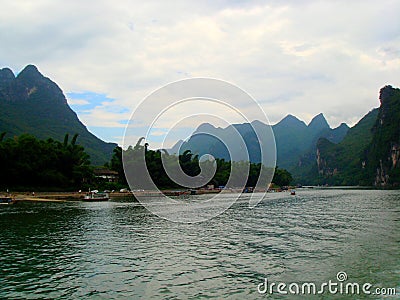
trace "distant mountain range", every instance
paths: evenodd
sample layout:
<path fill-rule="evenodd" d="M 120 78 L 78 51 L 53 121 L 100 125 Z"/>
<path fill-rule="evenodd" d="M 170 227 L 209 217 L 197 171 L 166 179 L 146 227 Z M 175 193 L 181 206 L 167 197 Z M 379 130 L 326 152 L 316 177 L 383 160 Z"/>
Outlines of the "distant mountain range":
<path fill-rule="evenodd" d="M 287 116 L 278 123 L 271 126 L 275 136 L 277 155 L 277 165 L 282 168 L 286 168 L 293 174 L 296 181 L 306 184 L 355 185 L 400 186 L 400 90 L 391 86 L 384 86 L 380 92 L 380 107 L 372 110 L 350 129 L 344 122 L 338 127 L 333 129 L 329 126 L 323 114 L 316 115 L 308 125 L 291 115 Z M 239 132 L 245 142 L 251 162 L 260 162 L 260 144 L 254 131 L 263 132 L 269 126 L 258 121 L 250 123 L 236 124 L 223 128 L 217 128 L 207 123 L 200 125 L 190 138 L 186 141 L 179 141 L 170 151 L 174 153 L 182 152 L 188 149 L 200 156 L 207 153 L 211 154 L 215 157 L 230 160 L 229 152 L 222 142 L 213 136 L 223 137 L 224 140 L 234 137 L 235 129 Z"/>
<path fill-rule="evenodd" d="M 6 68 L 0 70 L 0 132 L 7 132 L 6 137 L 11 137 L 25 133 L 29 133 L 41 139 L 45 139 L 52 138 L 61 141 L 68 132 L 71 136 L 77 133 L 79 134 L 78 143 L 82 145 L 90 156 L 92 164 L 101 165 L 110 160 L 113 149 L 118 145 L 113 143 L 107 143 L 101 140 L 88 131 L 86 127 L 81 123 L 76 114 L 69 106 L 65 97 L 61 89 L 52 81 L 41 74 L 36 67 L 32 65 L 27 65 L 16 77 L 10 69 Z"/>
<path fill-rule="evenodd" d="M 317 142 L 322 136 L 333 143 L 339 143 L 345 136 L 349 128 L 345 123 L 341 124 L 338 128 L 331 129 L 322 113 L 313 118 L 311 122 L 307 125 L 302 121 L 291 115 L 287 116 L 278 123 L 272 126 L 275 138 L 277 153 L 277 165 L 290 171 L 295 169 L 299 162 L 301 157 L 311 151 L 315 152 Z M 257 137 L 256 132 L 267 132 L 269 126 L 259 121 L 253 121 L 252 123 L 236 124 L 223 128 L 217 128 L 210 124 L 206 123 L 199 126 L 190 138 L 186 141 L 180 141 L 171 149 L 171 153 L 182 153 L 189 149 L 194 153 L 200 155 L 209 153 L 215 157 L 230 160 L 230 156 L 228 150 L 220 139 L 216 138 L 216 136 L 226 140 L 230 140 L 234 139 L 237 130 L 243 138 L 249 153 L 250 161 L 257 163 L 260 162 L 260 145 Z M 261 142 L 263 142 L 263 137 L 261 136 Z"/>

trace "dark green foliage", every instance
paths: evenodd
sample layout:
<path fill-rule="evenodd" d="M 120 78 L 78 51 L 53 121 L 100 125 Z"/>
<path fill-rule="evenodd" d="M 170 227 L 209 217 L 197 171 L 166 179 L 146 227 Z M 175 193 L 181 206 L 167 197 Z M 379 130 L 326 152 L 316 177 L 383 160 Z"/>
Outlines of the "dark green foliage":
<path fill-rule="evenodd" d="M 399 172 L 400 164 L 398 161 L 400 157 L 400 89 L 389 86 L 385 86 L 380 91 L 380 100 L 381 104 L 377 118 L 372 130 L 373 137 L 371 142 L 365 153 L 366 168 L 371 175 L 368 179 L 372 179 L 375 185 L 380 186 L 400 186 L 400 180 Z"/>
<path fill-rule="evenodd" d="M 68 141 L 68 134 L 65 135 L 64 144 L 52 139 L 42 140 L 38 140 L 33 136 L 26 134 L 20 135 L 22 136 L 0 140 L 0 164 L 1 168 L 0 177 L 0 186 L 2 189 L 9 188 L 51 188 L 69 189 L 82 188 L 92 177 L 92 172 L 90 165 L 89 157 L 85 152 L 83 147 L 75 143 L 78 137 L 76 134 L 70 144 Z"/>
<path fill-rule="evenodd" d="M 272 182 L 282 187 L 283 186 L 288 186 L 293 180 L 292 176 L 288 171 L 284 169 L 280 169 L 277 167 L 276 167 L 274 175 L 273 180 Z"/>
<path fill-rule="evenodd" d="M 365 150 L 372 138 L 371 128 L 375 122 L 378 113 L 378 109 L 374 109 L 364 117 L 353 127 L 349 129 L 347 134 L 341 142 L 336 144 L 324 138 L 319 139 L 314 150 L 316 154 L 302 157 L 300 166 L 293 170 L 294 176 L 299 177 L 297 173 L 302 172 L 301 184 L 357 185 L 361 184 L 364 185 L 365 179 L 365 172 L 362 172 L 362 159 Z"/>
<path fill-rule="evenodd" d="M 311 183 L 318 184 L 341 185 L 372 185 L 368 177 L 368 173 L 363 166 L 365 149 L 371 141 L 372 137 L 371 129 L 377 118 L 378 110 L 374 109 L 359 121 L 360 122 L 350 129 L 348 133 L 341 143 L 337 144 L 333 144 L 325 139 L 320 139 L 317 144 L 318 154 L 318 160 L 316 165 L 311 170 L 314 174 L 314 181 Z"/>
<path fill-rule="evenodd" d="M 109 161 L 116 144 L 103 142 L 88 131 L 86 127 L 80 122 L 76 114 L 69 106 L 63 93 L 56 83 L 45 77 L 39 72 L 35 66 L 29 65 L 15 77 L 10 69 L 0 69 L 0 132 L 7 132 L 8 137 L 18 136 L 25 133 L 33 135 L 40 139 L 46 139 L 50 137 L 59 141 L 63 140 L 65 132 L 75 132 L 79 134 L 79 144 L 83 145 L 91 157 L 92 163 L 96 165 L 101 165 Z"/>
<path fill-rule="evenodd" d="M 400 89 L 395 89 L 388 85 L 381 89 L 380 96 L 381 105 L 379 109 L 373 110 L 368 114 L 355 126 L 348 131 L 348 133 L 341 143 L 335 145 L 323 139 L 319 140 L 317 147 L 319 152 L 319 156 L 318 165 L 312 169 L 309 174 L 318 175 L 318 179 L 312 183 L 339 185 L 365 185 L 388 186 L 400 186 L 400 164 L 397 163 L 400 153 Z"/>
<path fill-rule="evenodd" d="M 195 155 L 189 150 L 185 150 L 182 154 L 177 157 L 173 155 L 164 154 L 159 150 L 155 151 L 147 149 L 146 143 L 144 147 L 140 145 L 141 139 L 134 147 L 130 147 L 124 151 L 119 147 L 114 150 L 114 154 L 110 164 L 112 169 L 116 171 L 120 174 L 120 182 L 126 182 L 122 161 L 122 156 L 124 156 L 125 169 L 128 176 L 135 178 L 138 187 L 146 187 L 146 182 L 139 182 L 140 178 L 137 173 L 140 157 L 144 154 L 148 172 L 152 180 L 158 188 L 164 189 L 167 188 L 182 188 L 169 178 L 163 166 L 162 154 L 166 164 L 173 163 L 177 158 L 184 173 L 191 177 L 197 176 L 200 172 L 200 164 L 214 163 L 212 162 L 199 162 L 199 155 Z M 255 186 L 259 178 L 260 171 L 263 166 L 259 163 L 233 162 L 222 159 L 215 159 L 216 168 L 216 172 L 212 178 L 207 184 L 212 184 L 217 187 L 226 185 L 231 175 L 231 171 L 232 167 L 240 170 L 249 168 L 248 178 L 245 173 L 235 172 L 241 178 L 234 179 L 233 182 L 239 182 L 247 177 L 246 186 Z M 286 186 L 290 184 L 292 180 L 291 174 L 286 170 L 276 168 L 275 174 L 273 180 L 274 183 L 280 186 Z"/>
<path fill-rule="evenodd" d="M 118 146 L 114 149 L 113 153 L 113 157 L 112 155 L 111 161 L 109 165 L 111 170 L 118 172 L 118 176 L 119 178 L 118 182 L 123 185 L 126 186 L 127 184 L 124 172 L 124 170 L 122 162 L 122 148 Z"/>

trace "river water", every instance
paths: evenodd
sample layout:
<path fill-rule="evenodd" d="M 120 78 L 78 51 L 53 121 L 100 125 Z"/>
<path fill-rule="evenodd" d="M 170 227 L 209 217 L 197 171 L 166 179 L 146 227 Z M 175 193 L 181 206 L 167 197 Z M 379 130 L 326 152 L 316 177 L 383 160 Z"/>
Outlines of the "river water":
<path fill-rule="evenodd" d="M 175 223 L 161 219 L 149 212 L 139 204 L 128 199 L 113 199 L 109 202 L 23 203 L 0 207 L 0 298 L 29 299 L 57 298 L 74 299 L 193 299 L 213 298 L 218 299 L 233 299 L 292 298 L 296 295 L 259 294 L 260 283 L 271 282 L 295 283 L 312 282 L 319 284 L 332 280 L 338 282 L 337 272 L 346 272 L 348 282 L 371 283 L 374 288 L 397 288 L 397 297 L 400 297 L 400 196 L 398 191 L 354 190 L 298 190 L 296 196 L 291 196 L 286 193 L 270 193 L 253 209 L 248 209 L 248 196 L 243 196 L 229 209 L 217 217 L 205 222 L 191 225 Z M 380 299 L 379 295 L 333 295 L 325 290 L 323 295 L 313 296 L 317 299 L 337 299 L 355 298 Z"/>

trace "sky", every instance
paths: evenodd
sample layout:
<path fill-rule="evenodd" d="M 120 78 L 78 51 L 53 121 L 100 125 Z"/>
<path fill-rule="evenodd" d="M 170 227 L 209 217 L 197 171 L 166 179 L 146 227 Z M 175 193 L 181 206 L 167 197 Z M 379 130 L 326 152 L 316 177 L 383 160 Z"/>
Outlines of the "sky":
<path fill-rule="evenodd" d="M 28 64 L 35 64 L 41 73 L 55 81 L 64 92 L 69 103 L 89 130 L 104 140 L 121 143 L 127 122 L 141 101 L 155 90 L 171 82 L 194 77 L 208 77 L 228 81 L 246 91 L 261 105 L 272 125 L 291 113 L 307 123 L 316 115 L 322 112 L 333 128 L 344 122 L 352 126 L 371 109 L 379 106 L 379 89 L 385 85 L 400 86 L 400 1 L 387 0 L 375 1 L 324 1 L 302 0 L 243 1 L 239 0 L 169 1 L 96 0 L 76 1 L 43 0 L 29 1 L 0 0 L 0 67 L 9 67 L 17 74 Z M 167 122 L 152 132 L 160 139 L 167 130 Z M 153 140 L 156 147 L 160 140 Z"/>

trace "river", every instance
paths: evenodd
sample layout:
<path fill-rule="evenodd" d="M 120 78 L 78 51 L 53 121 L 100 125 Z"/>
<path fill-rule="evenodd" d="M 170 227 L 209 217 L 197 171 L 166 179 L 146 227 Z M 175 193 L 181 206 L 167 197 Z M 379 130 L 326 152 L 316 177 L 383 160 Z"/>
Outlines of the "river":
<path fill-rule="evenodd" d="M 175 223 L 160 218 L 149 212 L 139 204 L 128 199 L 113 199 L 108 202 L 21 203 L 0 206 L 0 298 L 53 299 L 201 299 L 206 298 L 225 299 L 282 299 L 278 292 L 261 294 L 265 281 L 286 284 L 286 288 L 291 283 L 315 282 L 317 286 L 330 280 L 338 282 L 338 273 L 345 272 L 347 276 L 346 282 L 371 283 L 373 294 L 376 288 L 396 288 L 399 298 L 400 260 L 400 191 L 329 189 L 325 190 L 309 189 L 299 189 L 295 197 L 285 193 L 270 193 L 253 209 L 248 208 L 248 196 L 244 195 L 224 213 L 208 221 L 191 225 Z M 313 296 L 319 299 L 336 299 L 351 298 L 351 295 L 334 295 L 325 290 L 323 295 Z M 356 298 L 380 299 L 380 296 L 359 294 Z M 289 292 L 288 298 L 297 297 Z"/>

